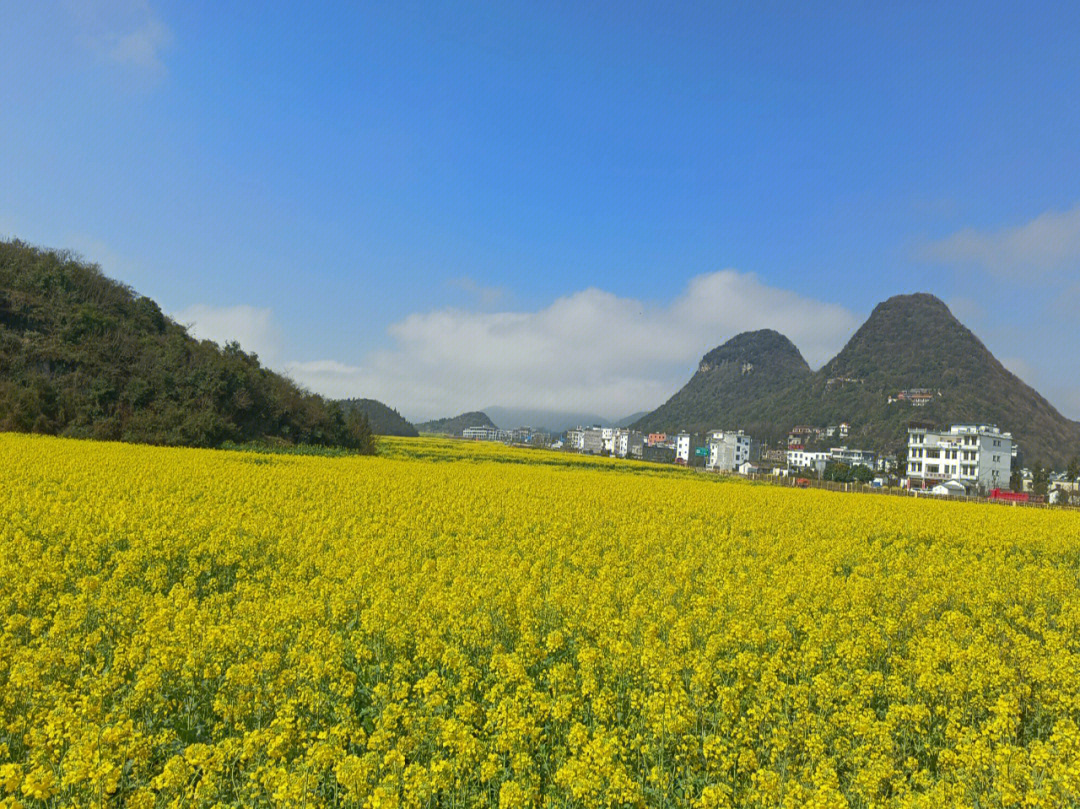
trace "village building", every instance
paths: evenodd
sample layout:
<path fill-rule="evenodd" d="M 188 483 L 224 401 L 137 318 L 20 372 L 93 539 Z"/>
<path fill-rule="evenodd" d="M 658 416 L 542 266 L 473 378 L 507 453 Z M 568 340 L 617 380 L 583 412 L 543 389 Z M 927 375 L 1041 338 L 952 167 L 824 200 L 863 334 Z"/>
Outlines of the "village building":
<path fill-rule="evenodd" d="M 740 431 L 715 431 L 710 434 L 707 442 L 708 452 L 707 468 L 716 471 L 734 471 L 744 464 L 755 462 L 760 459 L 761 450 L 760 443 Z"/>
<path fill-rule="evenodd" d="M 912 424 L 908 430 L 907 478 L 911 487 L 930 488 L 940 482 L 952 480 L 986 491 L 1008 485 L 1015 445 L 1011 433 L 1001 431 L 994 425 L 982 424 L 954 425 L 947 431 L 934 430 L 922 425 Z"/>

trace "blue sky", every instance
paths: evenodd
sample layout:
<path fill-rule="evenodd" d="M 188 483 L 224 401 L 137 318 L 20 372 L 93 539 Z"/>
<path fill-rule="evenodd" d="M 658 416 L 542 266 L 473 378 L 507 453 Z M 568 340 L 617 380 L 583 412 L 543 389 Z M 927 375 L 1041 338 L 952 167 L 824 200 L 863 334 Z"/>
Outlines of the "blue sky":
<path fill-rule="evenodd" d="M 438 3 L 211 4 L 128 0 L 44 2 L 6 7 L 0 42 L 0 234 L 78 251 L 211 339 L 233 338 L 320 393 L 379 397 L 416 419 L 494 404 L 595 411 L 610 418 L 657 405 L 687 378 L 702 353 L 743 329 L 770 326 L 789 334 L 815 367 L 838 349 L 876 302 L 897 293 L 925 290 L 941 296 L 1005 363 L 1071 417 L 1080 418 L 1080 328 L 1080 55 L 1080 6 L 1057 3 L 843 3 L 616 4 Z"/>

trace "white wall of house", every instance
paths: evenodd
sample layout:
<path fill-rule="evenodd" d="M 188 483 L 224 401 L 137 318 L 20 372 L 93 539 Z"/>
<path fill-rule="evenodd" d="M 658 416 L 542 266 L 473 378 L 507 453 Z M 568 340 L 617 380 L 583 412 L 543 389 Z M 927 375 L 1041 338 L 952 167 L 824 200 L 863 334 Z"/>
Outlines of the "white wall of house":
<path fill-rule="evenodd" d="M 908 446 L 907 475 L 911 485 L 921 487 L 945 480 L 961 480 L 986 490 L 1009 485 L 1014 442 L 1010 433 L 1002 433 L 995 425 L 954 425 L 946 432 L 913 427 L 909 429 Z"/>
<path fill-rule="evenodd" d="M 582 451 L 589 454 L 600 454 L 604 449 L 603 431 L 599 428 L 588 428 L 584 430 Z"/>
<path fill-rule="evenodd" d="M 507 440 L 508 432 L 490 427 L 469 427 L 462 430 L 462 437 L 467 440 L 481 440 L 486 441 Z"/>
<path fill-rule="evenodd" d="M 709 451 L 707 468 L 717 471 L 734 471 L 742 464 L 755 460 L 752 456 L 754 443 L 751 438 L 740 431 L 715 431 L 710 434 L 708 445 Z"/>
<path fill-rule="evenodd" d="M 875 457 L 873 452 L 857 449 L 850 449 L 845 446 L 830 448 L 829 453 L 829 459 L 853 467 L 859 465 L 866 466 L 873 470 Z"/>
<path fill-rule="evenodd" d="M 814 467 L 817 462 L 821 460 L 828 461 L 831 453 L 823 451 L 791 450 L 787 450 L 787 462 L 789 468 L 805 469 Z"/>
<path fill-rule="evenodd" d="M 569 448 L 581 452 L 584 447 L 584 430 L 579 428 L 580 429 L 567 430 L 566 443 Z"/>
<path fill-rule="evenodd" d="M 613 454 L 620 458 L 624 458 L 641 454 L 641 448 L 645 442 L 645 437 L 642 433 L 620 428 L 615 430 L 613 442 L 614 449 Z"/>
<path fill-rule="evenodd" d="M 979 455 L 976 472 L 978 485 L 986 489 L 990 489 L 1009 486 L 1013 449 L 1013 441 L 1011 435 L 998 433 L 979 433 Z"/>

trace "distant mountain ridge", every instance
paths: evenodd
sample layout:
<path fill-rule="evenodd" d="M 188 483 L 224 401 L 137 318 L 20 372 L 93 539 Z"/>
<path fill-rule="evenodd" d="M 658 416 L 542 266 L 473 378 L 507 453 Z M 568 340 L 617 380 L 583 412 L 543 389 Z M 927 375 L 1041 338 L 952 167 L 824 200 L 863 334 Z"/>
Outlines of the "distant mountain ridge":
<path fill-rule="evenodd" d="M 838 355 L 813 373 L 788 339 L 770 330 L 740 334 L 705 355 L 692 379 L 663 405 L 634 424 L 637 429 L 692 430 L 741 428 L 761 439 L 779 441 L 796 425 L 824 426 L 847 421 L 853 427 L 846 443 L 868 449 L 897 451 L 904 443 L 909 421 L 922 421 L 944 426 L 955 423 L 992 423 L 1016 437 L 1027 464 L 1037 462 L 1062 467 L 1080 452 L 1080 424 L 1063 416 L 1042 396 L 1006 369 L 970 330 L 958 321 L 942 301 L 928 293 L 895 296 L 879 304 Z M 932 398 L 922 407 L 888 399 L 909 389 L 926 389 Z"/>
<path fill-rule="evenodd" d="M 482 412 L 486 413 L 500 428 L 513 429 L 524 426 L 560 433 L 567 429 L 586 424 L 601 424 L 608 425 L 610 421 L 594 413 L 570 411 L 566 412 L 521 408 L 504 407 L 492 405 L 484 408 Z"/>
<path fill-rule="evenodd" d="M 433 420 L 417 424 L 416 427 L 419 432 L 426 433 L 460 436 L 463 430 L 470 427 L 485 427 L 496 428 L 494 423 L 483 411 L 470 411 L 456 416 Z"/>
<path fill-rule="evenodd" d="M 638 421 L 648 415 L 649 411 L 639 411 L 622 418 L 614 422 L 614 426 L 621 427 L 625 427 Z"/>

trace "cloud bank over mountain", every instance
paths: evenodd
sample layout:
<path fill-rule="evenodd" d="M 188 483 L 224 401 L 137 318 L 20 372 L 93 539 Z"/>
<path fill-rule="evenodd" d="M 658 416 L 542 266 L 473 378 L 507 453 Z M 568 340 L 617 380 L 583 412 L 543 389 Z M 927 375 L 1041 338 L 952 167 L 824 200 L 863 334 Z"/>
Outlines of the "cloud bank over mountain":
<path fill-rule="evenodd" d="M 1080 204 L 1066 211 L 1049 210 L 1020 225 L 981 230 L 969 227 L 958 231 L 943 239 L 931 242 L 924 246 L 922 254 L 923 259 L 954 265 L 980 268 L 1006 279 L 1028 280 L 1034 275 L 1043 275 L 1063 271 L 1075 276 L 1080 270 Z"/>
<path fill-rule="evenodd" d="M 860 319 L 847 309 L 763 284 L 755 275 L 730 269 L 697 276 L 669 302 L 646 302 L 591 287 L 563 297 L 536 311 L 479 312 L 445 308 L 411 315 L 389 327 L 390 347 L 370 352 L 356 365 L 332 359 L 287 362 L 283 367 L 290 375 L 313 390 L 333 396 L 369 396 L 391 403 L 413 418 L 434 417 L 487 403 L 555 410 L 585 410 L 613 416 L 653 406 L 664 400 L 706 349 L 741 331 L 771 327 L 790 335 L 813 366 L 821 364 L 840 348 Z"/>

